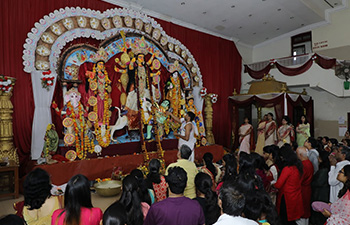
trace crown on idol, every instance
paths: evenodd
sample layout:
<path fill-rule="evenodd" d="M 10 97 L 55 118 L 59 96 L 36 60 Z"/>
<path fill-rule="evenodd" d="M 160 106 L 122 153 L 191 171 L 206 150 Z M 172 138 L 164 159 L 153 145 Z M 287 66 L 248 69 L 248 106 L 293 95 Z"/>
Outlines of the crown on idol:
<path fill-rule="evenodd" d="M 144 38 L 144 36 L 142 36 L 141 39 L 137 40 L 135 40 L 135 41 L 131 46 L 132 52 L 136 55 L 142 53 L 140 54 L 147 55 L 149 51 L 148 50 L 148 45 Z"/>

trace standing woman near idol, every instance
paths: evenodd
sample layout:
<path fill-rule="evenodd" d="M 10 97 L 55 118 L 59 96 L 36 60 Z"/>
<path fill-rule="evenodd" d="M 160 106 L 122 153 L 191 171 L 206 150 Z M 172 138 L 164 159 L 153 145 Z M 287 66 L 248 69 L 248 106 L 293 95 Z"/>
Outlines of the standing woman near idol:
<path fill-rule="evenodd" d="M 258 154 L 263 155 L 263 149 L 265 145 L 265 129 L 267 121 L 267 114 L 265 114 L 263 118 L 259 123 L 257 129 L 257 140 L 256 145 L 255 152 L 260 153 Z"/>
<path fill-rule="evenodd" d="M 249 119 L 250 118 L 246 117 L 244 119 L 244 124 L 241 125 L 239 129 L 239 144 L 240 142 L 239 153 L 242 151 L 243 151 L 249 154 L 250 153 L 251 145 L 251 139 L 253 136 L 253 128 L 251 124 L 249 123 Z"/>
<path fill-rule="evenodd" d="M 304 145 L 305 141 L 311 136 L 310 133 L 310 125 L 307 120 L 305 115 L 302 115 L 300 120 L 299 123 L 296 128 L 297 136 L 297 143 L 299 147 L 305 146 Z"/>
<path fill-rule="evenodd" d="M 275 145 L 276 143 L 276 133 L 277 127 L 276 123 L 273 119 L 273 115 L 271 112 L 267 114 L 267 120 L 265 130 L 265 146 L 271 145 Z"/>
<path fill-rule="evenodd" d="M 294 140 L 295 135 L 294 134 L 294 128 L 292 124 L 291 126 L 290 120 L 288 116 L 284 116 L 282 120 L 282 124 L 278 129 L 277 133 L 278 141 L 277 143 L 278 147 L 282 147 L 285 143 L 292 144 L 292 143 Z"/>

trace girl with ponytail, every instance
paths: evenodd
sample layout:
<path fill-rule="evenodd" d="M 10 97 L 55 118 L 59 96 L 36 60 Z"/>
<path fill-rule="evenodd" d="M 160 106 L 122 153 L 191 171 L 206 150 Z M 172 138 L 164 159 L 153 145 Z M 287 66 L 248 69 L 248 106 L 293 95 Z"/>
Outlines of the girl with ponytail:
<path fill-rule="evenodd" d="M 138 193 L 138 184 L 136 178 L 130 175 L 128 175 L 123 179 L 122 188 L 122 193 L 121 197 L 119 201 L 124 207 L 126 211 L 127 217 L 127 224 L 130 225 L 142 225 L 143 223 L 144 218 L 145 218 L 150 207 L 147 203 L 142 204 Z"/>
<path fill-rule="evenodd" d="M 208 152 L 204 154 L 203 157 L 204 166 L 200 168 L 200 171 L 205 173 L 209 175 L 212 180 L 212 185 L 213 183 L 212 189 L 215 190 L 217 185 L 217 181 L 218 181 L 221 175 L 221 170 L 214 165 L 213 162 L 213 157 L 212 153 Z"/>
<path fill-rule="evenodd" d="M 167 196 L 167 184 L 165 180 L 165 177 L 160 174 L 161 162 L 157 159 L 152 159 L 149 163 L 149 172 L 146 180 L 147 188 L 153 190 L 155 194 L 156 200 L 158 202 L 164 200 Z"/>
<path fill-rule="evenodd" d="M 324 216 L 329 217 L 327 220 L 327 225 L 343 224 L 350 224 L 350 207 L 349 209 L 350 201 L 350 165 L 345 165 L 339 172 L 337 178 L 337 180 L 341 181 L 344 185 L 343 189 L 340 190 L 338 195 L 339 199 L 331 205 L 330 210 L 325 209 L 321 212 Z"/>
<path fill-rule="evenodd" d="M 199 203 L 202 207 L 205 217 L 205 224 L 208 225 L 214 224 L 218 219 L 221 213 L 220 207 L 219 207 L 217 203 L 218 201 L 217 195 L 212 189 L 212 180 L 211 178 L 208 174 L 201 172 L 196 175 L 195 180 L 195 184 L 197 192 L 197 197 L 195 198 Z"/>

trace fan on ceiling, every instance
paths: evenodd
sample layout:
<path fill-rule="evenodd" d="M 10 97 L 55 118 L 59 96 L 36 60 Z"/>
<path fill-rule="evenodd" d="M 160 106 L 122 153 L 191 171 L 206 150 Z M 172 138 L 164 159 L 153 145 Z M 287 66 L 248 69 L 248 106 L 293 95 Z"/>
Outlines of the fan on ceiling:
<path fill-rule="evenodd" d="M 344 88 L 345 90 L 349 90 L 350 86 L 350 82 L 348 81 L 350 77 L 350 63 L 349 61 L 345 61 L 340 64 L 336 64 L 335 75 L 338 77 L 342 79 L 345 79 L 344 84 Z"/>

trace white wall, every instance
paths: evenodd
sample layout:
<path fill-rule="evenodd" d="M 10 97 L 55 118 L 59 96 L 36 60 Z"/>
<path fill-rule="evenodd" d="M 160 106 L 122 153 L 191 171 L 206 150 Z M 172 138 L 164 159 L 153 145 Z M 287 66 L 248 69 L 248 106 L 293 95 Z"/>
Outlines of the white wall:
<path fill-rule="evenodd" d="M 242 63 L 245 64 L 249 64 L 253 63 L 253 47 L 248 46 L 244 44 L 242 44 L 238 42 L 235 42 L 236 46 L 242 58 Z"/>
<path fill-rule="evenodd" d="M 258 46 L 253 48 L 253 62 L 258 62 L 273 59 L 281 58 L 291 56 L 291 41 L 290 37 L 288 38 L 284 38 L 282 39 L 260 47 Z"/>

